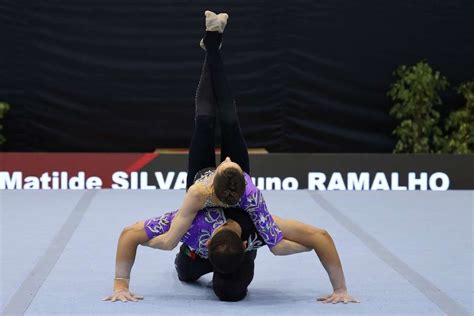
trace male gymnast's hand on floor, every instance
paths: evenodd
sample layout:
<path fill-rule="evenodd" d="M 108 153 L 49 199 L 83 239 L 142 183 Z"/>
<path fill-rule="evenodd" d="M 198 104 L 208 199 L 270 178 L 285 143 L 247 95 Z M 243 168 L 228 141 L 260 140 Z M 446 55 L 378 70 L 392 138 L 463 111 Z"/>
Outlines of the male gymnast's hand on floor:
<path fill-rule="evenodd" d="M 333 294 L 321 297 L 316 300 L 321 301 L 324 303 L 331 303 L 335 304 L 341 302 L 345 303 L 346 304 L 350 302 L 355 303 L 360 303 L 359 301 L 355 300 L 352 296 L 348 294 L 347 290 L 335 290 Z"/>
<path fill-rule="evenodd" d="M 142 300 L 144 296 L 140 296 L 133 293 L 128 290 L 129 289 L 124 288 L 124 289 L 117 290 L 111 295 L 103 299 L 105 301 L 109 301 L 114 302 L 119 300 L 123 302 L 131 301 L 138 302 L 138 300 Z"/>

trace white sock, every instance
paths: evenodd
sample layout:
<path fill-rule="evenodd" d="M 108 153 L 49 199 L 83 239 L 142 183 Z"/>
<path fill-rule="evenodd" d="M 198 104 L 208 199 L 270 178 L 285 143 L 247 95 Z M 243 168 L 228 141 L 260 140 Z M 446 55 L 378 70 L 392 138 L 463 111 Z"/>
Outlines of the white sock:
<path fill-rule="evenodd" d="M 205 10 L 206 22 L 206 31 L 220 31 L 221 27 L 221 23 L 217 16 L 214 12 L 207 10 L 206 12 Z"/>
<path fill-rule="evenodd" d="M 217 15 L 217 17 L 220 22 L 220 28 L 219 32 L 222 33 L 224 32 L 227 22 L 229 17 L 227 13 L 221 13 Z"/>

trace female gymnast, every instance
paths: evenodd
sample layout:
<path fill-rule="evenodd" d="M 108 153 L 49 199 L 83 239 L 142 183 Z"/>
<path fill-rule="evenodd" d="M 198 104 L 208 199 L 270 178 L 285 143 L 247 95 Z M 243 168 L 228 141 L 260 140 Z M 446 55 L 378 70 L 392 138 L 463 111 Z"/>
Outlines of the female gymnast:
<path fill-rule="evenodd" d="M 123 230 L 118 242 L 116 262 L 116 276 L 114 282 L 114 293 L 105 300 L 137 301 L 141 297 L 129 292 L 129 279 L 138 244 L 165 250 L 173 249 L 180 240 L 184 243 L 176 259 L 178 277 L 184 281 L 193 281 L 206 273 L 214 271 L 213 288 L 219 298 L 223 300 L 235 301 L 243 298 L 253 277 L 253 261 L 256 255 L 255 249 L 266 243 L 275 255 L 285 255 L 314 249 L 327 271 L 335 293 L 318 299 L 324 302 L 358 302 L 348 294 L 340 261 L 332 239 L 327 232 L 318 228 L 292 220 L 285 220 L 269 214 L 262 196 L 250 179 L 248 153 L 239 126 L 234 99 L 223 70 L 223 65 L 219 50 L 222 36 L 228 18 L 227 14 L 215 14 L 206 10 L 206 34 L 201 44 L 207 51 L 196 96 L 196 125 L 190 147 L 188 167 L 188 189 L 182 206 L 178 211 L 167 213 L 159 217 L 136 223 Z M 216 104 L 222 131 L 222 163 L 214 170 L 207 168 L 215 165 L 214 144 L 214 129 L 216 117 Z M 229 156 L 238 162 L 231 161 Z"/>

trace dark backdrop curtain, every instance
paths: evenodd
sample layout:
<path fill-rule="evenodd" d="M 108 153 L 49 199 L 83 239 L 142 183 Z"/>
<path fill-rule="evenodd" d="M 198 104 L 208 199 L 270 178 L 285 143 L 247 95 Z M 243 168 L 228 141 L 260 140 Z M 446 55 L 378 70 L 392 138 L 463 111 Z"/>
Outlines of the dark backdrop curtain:
<path fill-rule="evenodd" d="M 424 59 L 447 76 L 453 86 L 473 78 L 474 44 L 474 2 L 470 0 L 432 1 L 344 1 L 340 0 L 302 1 L 224 1 L 98 0 L 0 0 L 1 43 L 0 100 L 12 104 L 5 121 L 6 149 L 12 151 L 147 151 L 162 147 L 188 147 L 193 126 L 194 96 L 204 54 L 198 45 L 204 29 L 203 10 L 228 11 L 230 18 L 223 49 L 227 72 L 235 92 L 243 131 L 250 147 L 264 147 L 273 152 L 391 152 L 395 141 L 391 134 L 395 124 L 388 114 L 390 103 L 386 93 L 393 79 L 392 72 L 399 64 L 411 64 Z M 453 93 L 446 93 L 448 108 L 459 106 L 464 101 Z"/>

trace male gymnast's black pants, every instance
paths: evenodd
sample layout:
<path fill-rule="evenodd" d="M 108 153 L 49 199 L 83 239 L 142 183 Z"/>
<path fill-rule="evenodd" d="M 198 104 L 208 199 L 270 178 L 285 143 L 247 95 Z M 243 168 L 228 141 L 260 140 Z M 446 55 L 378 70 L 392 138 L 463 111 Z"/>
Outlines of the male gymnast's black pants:
<path fill-rule="evenodd" d="M 254 276 L 254 261 L 258 252 L 254 250 L 249 252 L 244 252 L 244 259 L 238 270 L 230 274 L 225 274 L 214 271 L 212 280 L 214 293 L 218 296 L 220 300 L 227 301 L 238 301 L 244 298 L 247 293 L 247 288 Z M 193 282 L 200 278 L 201 276 L 213 271 L 213 267 L 208 259 L 204 259 L 195 254 L 191 255 L 188 247 L 184 244 L 180 246 L 180 251 L 177 255 L 175 261 L 175 266 L 178 273 L 178 277 L 181 281 L 188 282 Z"/>
<path fill-rule="evenodd" d="M 207 41 L 211 40 L 215 41 L 213 47 L 207 47 L 207 52 L 196 94 L 196 106 L 195 127 L 189 150 L 188 166 L 187 189 L 193 184 L 195 175 L 199 170 L 215 166 L 215 135 L 216 111 L 218 114 L 222 137 L 221 146 L 221 161 L 228 157 L 239 165 L 245 173 L 250 173 L 248 150 L 240 128 L 234 98 L 225 74 L 222 59 L 218 48 L 218 32 L 206 33 Z M 248 286 L 252 281 L 254 273 L 254 262 L 256 255 L 256 250 L 244 253 L 244 259 L 240 268 L 232 274 L 223 274 L 216 271 L 213 275 L 213 288 L 216 295 L 223 301 L 239 301 L 246 296 Z M 187 246 L 182 245 L 176 257 L 175 264 L 179 279 L 186 282 L 193 282 L 203 275 L 213 271 L 213 267 L 208 259 L 204 259 L 191 252 Z"/>

